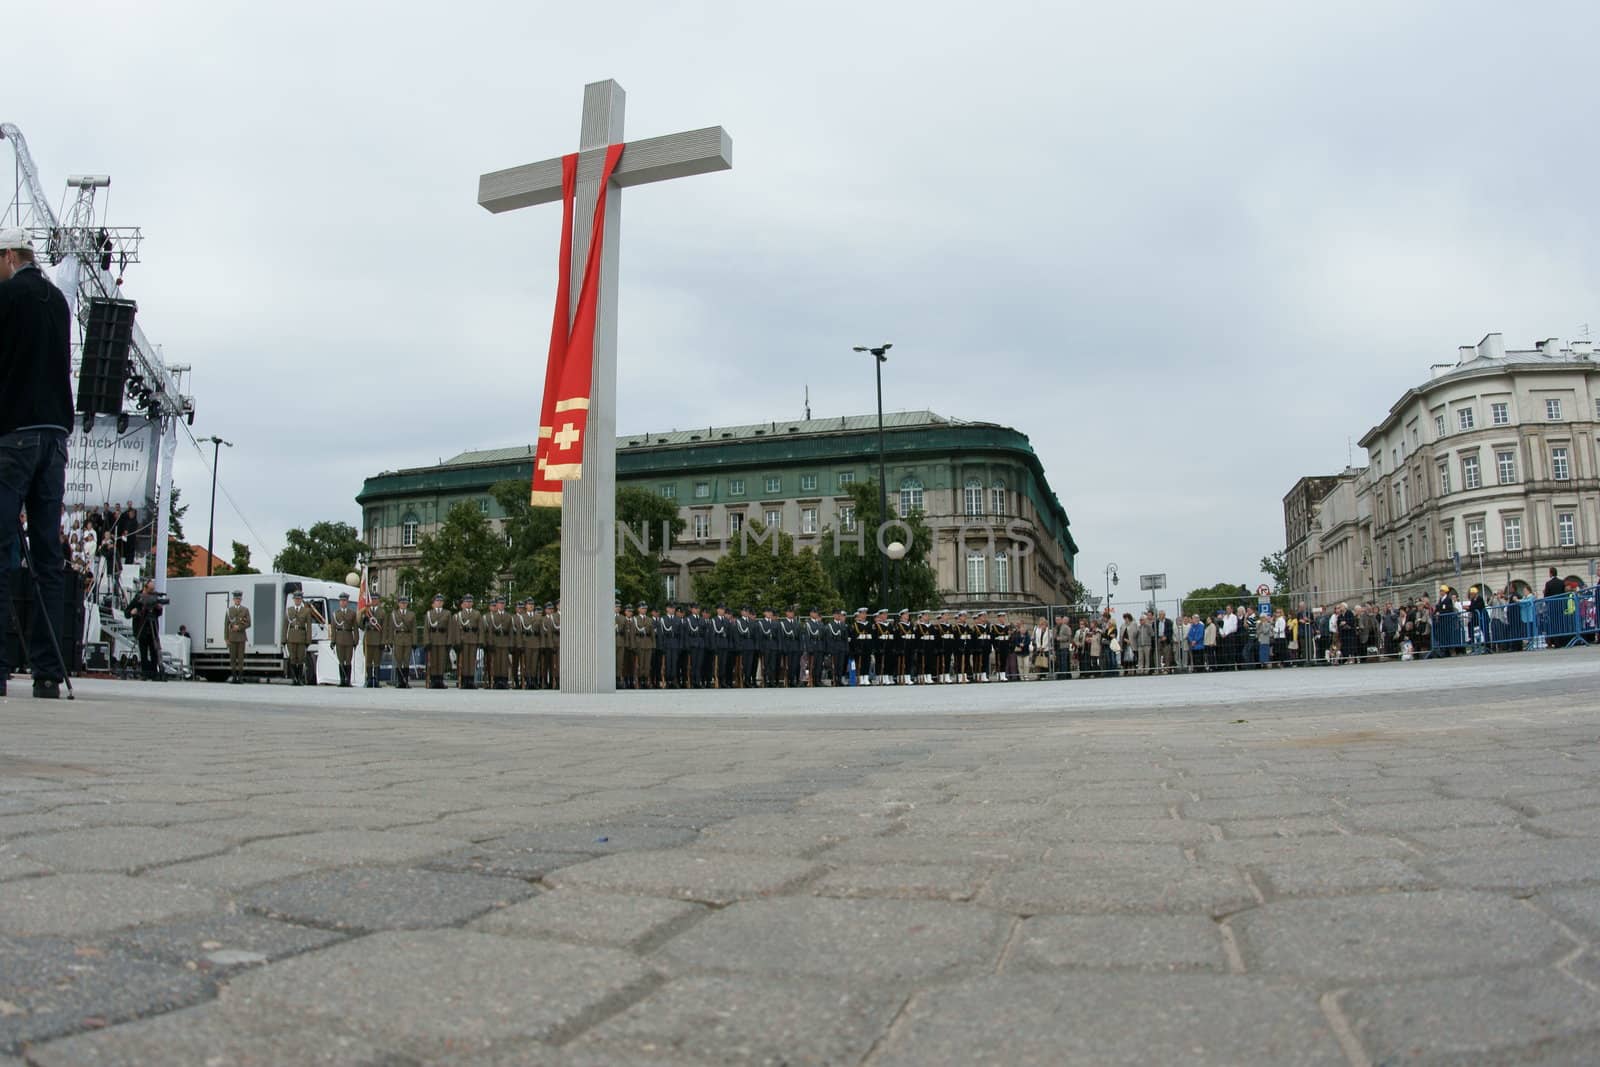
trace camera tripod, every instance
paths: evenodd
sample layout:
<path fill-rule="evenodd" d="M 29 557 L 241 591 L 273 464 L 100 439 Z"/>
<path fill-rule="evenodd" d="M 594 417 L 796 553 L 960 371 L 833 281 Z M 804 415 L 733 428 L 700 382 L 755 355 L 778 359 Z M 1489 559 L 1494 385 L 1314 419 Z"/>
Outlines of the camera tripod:
<path fill-rule="evenodd" d="M 69 670 L 59 642 L 49 606 L 45 603 L 34 566 L 30 543 L 26 531 L 18 520 L 17 531 L 22 558 L 26 565 L 33 586 L 34 602 L 40 608 L 36 613 L 42 620 L 61 669 L 68 700 L 75 700 Z M 23 645 L 27 645 L 27 635 L 22 632 L 20 621 L 13 612 L 12 619 Z"/>

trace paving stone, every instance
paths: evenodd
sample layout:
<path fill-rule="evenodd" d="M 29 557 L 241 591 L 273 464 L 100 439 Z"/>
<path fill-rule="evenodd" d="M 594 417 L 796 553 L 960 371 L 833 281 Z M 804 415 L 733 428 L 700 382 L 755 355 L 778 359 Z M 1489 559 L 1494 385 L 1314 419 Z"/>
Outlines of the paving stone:
<path fill-rule="evenodd" d="M 993 966 L 1012 923 L 1008 916 L 943 902 L 924 901 L 787 898 L 739 903 L 716 913 L 663 945 L 659 956 L 680 968 L 846 979 L 854 981 L 904 981 Z"/>
<path fill-rule="evenodd" d="M 1541 892 L 1533 901 L 1547 910 L 1564 922 L 1575 925 L 1592 936 L 1600 939 L 1600 888 L 1578 888 Z"/>
<path fill-rule="evenodd" d="M 1525 890 L 1600 879 L 1600 852 L 1588 847 L 1575 847 L 1571 840 L 1547 840 L 1536 844 L 1510 846 L 1493 850 L 1478 850 L 1459 855 L 1430 857 L 1429 863 L 1445 883 L 1472 888 Z"/>
<path fill-rule="evenodd" d="M 989 1063 L 1031 1067 L 1055 1067 L 1062 1064 L 1183 1064 L 1194 1067 L 1342 1065 L 1347 1062 L 1321 1014 L 1315 992 L 1247 976 L 1197 975 L 1025 974 L 976 979 L 916 996 L 875 1059 L 873 1067 L 922 1067 L 937 1063 Z"/>
<path fill-rule="evenodd" d="M 1232 920 L 1249 968 L 1265 972 L 1344 980 L 1380 979 L 1407 976 L 1440 976 L 1540 962 L 1571 948 L 1556 926 L 1510 898 L 1483 893 L 1444 891 L 1436 892 L 1400 892 L 1371 896 L 1271 902 Z"/>
<path fill-rule="evenodd" d="M 470 924 L 470 928 L 488 933 L 547 938 L 585 944 L 631 947 L 670 926 L 687 922 L 690 918 L 707 913 L 704 907 L 683 901 L 576 890 L 553 890 L 485 915 Z"/>
<path fill-rule="evenodd" d="M 297 1067 L 402 1067 L 403 1062 L 389 1051 L 371 1043 L 300 1018 L 262 1025 L 212 1003 L 58 1040 L 29 1050 L 37 1067 L 148 1067 L 155 1064 L 213 1067 L 276 1067 L 293 1064 Z"/>
<path fill-rule="evenodd" d="M 903 863 L 922 865 L 940 863 L 970 867 L 991 867 L 1008 863 L 1040 860 L 1048 847 L 1047 842 L 1012 838 L 949 837 L 936 834 L 905 833 L 878 837 L 852 839 L 819 852 L 813 858 L 830 863 L 847 864 Z"/>
<path fill-rule="evenodd" d="M 1406 832 L 1405 837 L 1432 852 L 1468 852 L 1484 850 L 1494 850 L 1513 845 L 1535 845 L 1547 842 L 1549 838 L 1528 832 L 1518 825 L 1465 827 L 1437 830 L 1416 830 Z"/>
<path fill-rule="evenodd" d="M 1343 821 L 1358 829 L 1399 830 L 1441 829 L 1474 825 L 1507 824 L 1515 822 L 1521 817 L 1514 810 L 1489 800 L 1435 800 L 1395 804 L 1370 805 L 1352 809 L 1342 816 Z"/>
<path fill-rule="evenodd" d="M 190 832 L 141 827 L 106 827 L 38 835 L 15 841 L 12 849 L 19 855 L 47 865 L 57 870 L 74 872 L 131 871 L 155 865 L 207 855 L 225 850 L 229 846 L 224 841 Z"/>
<path fill-rule="evenodd" d="M 382 932 L 240 974 L 223 991 L 223 1005 L 262 1021 L 289 1016 L 321 1020 L 372 1041 L 427 1057 L 486 1046 L 491 1042 L 519 1038 L 547 1039 L 643 988 L 652 972 L 635 958 L 617 950 L 502 937 L 461 930 Z"/>
<path fill-rule="evenodd" d="M 1045 969 L 1108 968 L 1162 971 L 1195 970 L 1227 971 L 1228 965 L 1217 923 L 1202 916 L 1060 915 L 1026 918 L 1018 932 L 1007 969 Z"/>
<path fill-rule="evenodd" d="M 790 1066 L 857 1063 L 887 1028 L 905 999 L 901 993 L 860 989 L 842 982 L 811 982 L 744 977 L 687 977 L 675 980 L 583 1036 L 572 1048 L 599 1052 L 646 1055 L 665 1053 L 692 1063 L 736 1065 L 759 1064 Z"/>
<path fill-rule="evenodd" d="M 545 880 L 554 887 L 572 887 L 680 898 L 716 904 L 771 895 L 792 887 L 818 870 L 814 865 L 800 860 L 724 853 L 679 851 L 633 852 L 600 858 L 553 872 Z"/>
<path fill-rule="evenodd" d="M 49 877 L 23 879 L 0 884 L 0 933 L 22 936 L 35 935 L 77 936 L 144 923 L 159 922 L 182 915 L 209 912 L 220 906 L 217 897 L 208 890 L 110 874 L 66 874 Z"/>
<path fill-rule="evenodd" d="M 29 877 L 52 873 L 52 869 L 46 865 L 33 860 L 7 856 L 0 856 L 0 881 L 18 878 Z"/>
<path fill-rule="evenodd" d="M 1340 1005 L 1375 1063 L 1455 1062 L 1455 1057 L 1471 1056 L 1512 1061 L 1511 1051 L 1600 1028 L 1600 997 L 1554 969 L 1543 968 L 1396 984 L 1363 985 L 1347 992 Z M 1590 1059 L 1600 1046 L 1599 1042 L 1590 1045 Z"/>
<path fill-rule="evenodd" d="M 607 855 L 631 851 L 664 849 L 696 841 L 699 835 L 693 829 L 601 823 L 589 826 L 515 832 L 494 838 L 487 844 L 510 849 L 559 853 L 576 853 L 593 856 Z"/>
<path fill-rule="evenodd" d="M 987 875 L 983 869 L 921 864 L 849 865 L 832 870 L 808 887 L 814 895 L 840 897 L 884 897 L 945 900 L 969 900 L 979 891 Z"/>
<path fill-rule="evenodd" d="M 1113 864 L 1066 863 L 1060 866 L 1010 868 L 993 876 L 981 900 L 995 907 L 1019 913 L 1052 912 L 1196 912 L 1221 916 L 1255 904 L 1258 900 L 1241 875 L 1229 869 Z"/>
<path fill-rule="evenodd" d="M 539 879 L 556 870 L 585 862 L 592 857 L 582 853 L 564 852 L 556 853 L 499 846 L 489 842 L 482 842 L 440 854 L 423 861 L 418 865 L 428 869 L 533 880 Z"/>
<path fill-rule="evenodd" d="M 1528 825 L 1546 832 L 1566 836 L 1600 836 L 1600 808 L 1582 808 L 1538 816 L 1528 821 Z"/>
<path fill-rule="evenodd" d="M 1210 827 L 1201 823 L 1164 818 L 1134 819 L 1130 818 L 1108 819 L 1085 817 L 1080 813 L 1067 821 L 1031 829 L 1028 833 L 1030 837 L 1057 842 L 1078 841 L 1095 842 L 1162 843 L 1190 845 L 1214 840 Z"/>
<path fill-rule="evenodd" d="M 205 977 L 179 968 L 57 938 L 0 938 L 0 1051 L 16 1052 L 21 1043 L 41 1040 L 93 1026 L 102 1026 L 148 1012 L 167 1011 L 211 996 L 212 985 Z"/>
<path fill-rule="evenodd" d="M 426 870 L 379 868 L 349 868 L 302 875 L 249 891 L 241 899 L 247 906 L 279 918 L 334 927 L 369 930 L 437 927 L 455 924 L 530 896 L 534 889 L 525 882 L 513 879 Z"/>
<path fill-rule="evenodd" d="M 217 856 L 159 867 L 144 872 L 143 878 L 236 891 L 255 885 L 303 873 L 313 869 L 310 865 L 264 856 L 258 856 L 232 851 Z"/>
<path fill-rule="evenodd" d="M 1339 837 L 1342 832 L 1334 816 L 1297 816 L 1293 817 L 1270 817 L 1219 821 L 1225 838 L 1236 839 L 1246 839 L 1266 837 L 1281 838 L 1318 837 Z"/>
<path fill-rule="evenodd" d="M 804 857 L 851 839 L 874 839 L 894 826 L 890 820 L 850 815 L 826 815 L 768 814 L 742 817 L 707 827 L 701 831 L 696 844 L 704 848 Z"/>
<path fill-rule="evenodd" d="M 243 846 L 245 855 L 281 858 L 300 863 L 317 864 L 399 863 L 414 861 L 450 851 L 466 844 L 462 840 L 396 831 L 337 830 L 259 841 Z"/>
<path fill-rule="evenodd" d="M 216 974 L 281 958 L 324 946 L 341 939 L 340 934 L 245 915 L 223 914 L 135 928 L 112 937 L 111 944 L 131 954 L 150 957 L 205 973 Z"/>
<path fill-rule="evenodd" d="M 1291 816 L 1315 816 L 1331 814 L 1337 809 L 1329 798 L 1306 795 L 1267 794 L 1262 796 L 1227 798 L 1207 800 L 1202 792 L 1202 800 L 1184 802 L 1179 808 L 1185 818 L 1210 822 L 1267 818 L 1280 819 Z"/>
<path fill-rule="evenodd" d="M 1268 837 L 1210 842 L 1198 846 L 1195 853 L 1203 863 L 1221 863 L 1241 865 L 1254 865 L 1289 862 L 1300 860 L 1333 861 L 1350 861 L 1374 858 L 1400 858 L 1416 856 L 1417 852 L 1394 838 L 1371 834 L 1362 834 L 1331 839 L 1321 838 L 1310 840 L 1297 837 Z"/>
<path fill-rule="evenodd" d="M 1272 893 L 1288 895 L 1308 895 L 1329 894 L 1349 891 L 1395 888 L 1416 888 L 1432 885 L 1431 880 L 1401 860 L 1380 857 L 1353 859 L 1308 859 L 1260 864 L 1258 868 Z"/>

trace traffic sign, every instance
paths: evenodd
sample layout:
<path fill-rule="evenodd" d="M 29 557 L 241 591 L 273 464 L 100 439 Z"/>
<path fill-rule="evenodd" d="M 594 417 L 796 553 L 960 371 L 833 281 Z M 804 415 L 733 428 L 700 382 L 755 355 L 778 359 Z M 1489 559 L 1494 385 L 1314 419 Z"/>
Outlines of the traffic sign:
<path fill-rule="evenodd" d="M 1154 590 L 1166 588 L 1167 584 L 1167 577 L 1165 573 L 1159 574 L 1149 574 L 1140 576 L 1140 586 L 1141 590 Z"/>
<path fill-rule="evenodd" d="M 1269 598 L 1272 592 L 1270 585 L 1264 583 L 1259 585 L 1256 591 L 1259 598 Z"/>

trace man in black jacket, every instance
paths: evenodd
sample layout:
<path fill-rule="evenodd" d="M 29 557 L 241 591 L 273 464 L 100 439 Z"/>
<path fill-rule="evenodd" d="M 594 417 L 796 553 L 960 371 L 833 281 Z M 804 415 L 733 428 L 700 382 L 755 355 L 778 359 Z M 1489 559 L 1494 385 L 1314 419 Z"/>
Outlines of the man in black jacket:
<path fill-rule="evenodd" d="M 23 509 L 27 510 L 32 570 L 38 593 L 28 655 L 35 697 L 56 698 L 66 670 L 50 634 L 63 632 L 64 554 L 59 531 L 67 460 L 66 440 L 73 418 L 70 379 L 70 311 L 65 298 L 36 265 L 31 240 L 25 229 L 0 229 L 0 561 L 11 559 Z M 10 628 L 9 572 L 0 564 L 0 634 Z M 4 662 L 4 644 L 0 642 L 0 695 L 4 695 L 11 665 Z"/>

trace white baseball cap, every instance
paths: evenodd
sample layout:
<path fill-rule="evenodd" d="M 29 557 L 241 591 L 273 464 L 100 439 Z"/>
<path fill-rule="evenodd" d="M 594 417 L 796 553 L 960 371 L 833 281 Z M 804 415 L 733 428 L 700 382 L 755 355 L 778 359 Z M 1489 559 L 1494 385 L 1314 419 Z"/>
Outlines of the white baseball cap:
<path fill-rule="evenodd" d="M 31 237 L 27 231 L 21 228 L 10 228 L 0 229 L 0 251 L 18 249 L 32 251 L 33 247 Z"/>

